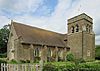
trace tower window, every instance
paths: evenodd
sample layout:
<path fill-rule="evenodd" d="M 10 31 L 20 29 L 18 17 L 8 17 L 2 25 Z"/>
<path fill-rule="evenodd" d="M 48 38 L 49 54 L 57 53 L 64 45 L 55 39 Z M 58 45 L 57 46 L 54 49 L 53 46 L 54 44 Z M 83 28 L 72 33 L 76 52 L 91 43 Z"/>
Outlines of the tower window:
<path fill-rule="evenodd" d="M 76 32 L 79 32 L 79 27 L 77 23 L 76 28 Z"/>
<path fill-rule="evenodd" d="M 87 23 L 86 29 L 87 33 L 89 31 L 89 27 Z"/>
<path fill-rule="evenodd" d="M 71 27 L 71 32 L 74 33 L 74 26 Z"/>
<path fill-rule="evenodd" d="M 89 34 L 91 31 L 91 26 L 89 26 Z"/>

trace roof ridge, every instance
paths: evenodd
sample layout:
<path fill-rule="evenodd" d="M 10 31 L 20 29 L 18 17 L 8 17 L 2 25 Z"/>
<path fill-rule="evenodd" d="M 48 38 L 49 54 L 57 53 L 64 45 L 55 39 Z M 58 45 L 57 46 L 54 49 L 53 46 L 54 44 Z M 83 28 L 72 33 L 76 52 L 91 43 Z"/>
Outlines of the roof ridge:
<path fill-rule="evenodd" d="M 39 30 L 41 30 L 53 33 L 61 35 L 65 35 L 64 34 L 56 32 L 49 30 L 37 27 L 29 25 L 23 23 L 12 21 L 12 24 L 16 24 L 14 23 L 19 24 L 29 27 L 34 28 L 35 28 Z"/>

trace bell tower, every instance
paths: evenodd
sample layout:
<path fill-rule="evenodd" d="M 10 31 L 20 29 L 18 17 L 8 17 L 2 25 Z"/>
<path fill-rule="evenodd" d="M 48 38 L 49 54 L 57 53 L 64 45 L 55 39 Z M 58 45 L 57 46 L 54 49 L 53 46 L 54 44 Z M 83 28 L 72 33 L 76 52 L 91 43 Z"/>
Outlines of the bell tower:
<path fill-rule="evenodd" d="M 71 51 L 75 57 L 76 59 L 81 58 L 83 58 L 85 60 L 91 60 L 95 59 L 95 35 L 93 31 L 93 19 L 84 13 L 81 14 L 70 19 L 68 19 L 68 46 L 69 46 Z"/>

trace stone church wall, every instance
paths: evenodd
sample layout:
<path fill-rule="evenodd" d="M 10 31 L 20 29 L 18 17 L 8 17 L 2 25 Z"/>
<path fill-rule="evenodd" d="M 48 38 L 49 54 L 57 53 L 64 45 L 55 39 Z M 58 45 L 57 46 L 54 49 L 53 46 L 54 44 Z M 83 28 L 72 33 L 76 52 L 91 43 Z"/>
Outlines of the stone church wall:
<path fill-rule="evenodd" d="M 68 46 L 69 46 L 71 51 L 75 57 L 76 58 L 82 58 L 82 33 L 81 32 L 79 33 L 69 34 L 68 37 Z"/>

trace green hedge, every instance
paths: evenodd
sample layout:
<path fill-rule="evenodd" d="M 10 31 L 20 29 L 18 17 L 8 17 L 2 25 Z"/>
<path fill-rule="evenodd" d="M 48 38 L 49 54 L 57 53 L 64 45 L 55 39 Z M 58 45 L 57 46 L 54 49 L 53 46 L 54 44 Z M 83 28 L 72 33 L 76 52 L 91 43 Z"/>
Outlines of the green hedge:
<path fill-rule="evenodd" d="M 74 64 L 76 63 L 68 62 L 64 62 L 66 63 L 62 62 L 63 63 L 59 62 L 60 63 L 56 62 L 58 63 L 55 62 L 53 63 L 49 63 L 44 65 L 43 70 L 44 71 L 100 71 L 100 62 L 93 62 L 81 63 L 77 65 Z"/>
<path fill-rule="evenodd" d="M 83 63 L 79 64 L 79 67 L 82 68 L 100 68 L 100 63 L 98 62 L 90 62 L 86 63 Z"/>
<path fill-rule="evenodd" d="M 48 65 L 50 64 L 46 65 L 43 67 L 43 71 L 100 71 L 100 68 L 82 68 L 72 67 L 60 66 L 58 67 L 54 65 Z"/>
<path fill-rule="evenodd" d="M 7 63 L 7 61 L 3 60 L 0 59 L 0 64 L 3 63 Z"/>
<path fill-rule="evenodd" d="M 58 71 L 58 68 L 54 65 L 50 64 L 46 64 L 43 68 L 43 71 Z"/>

